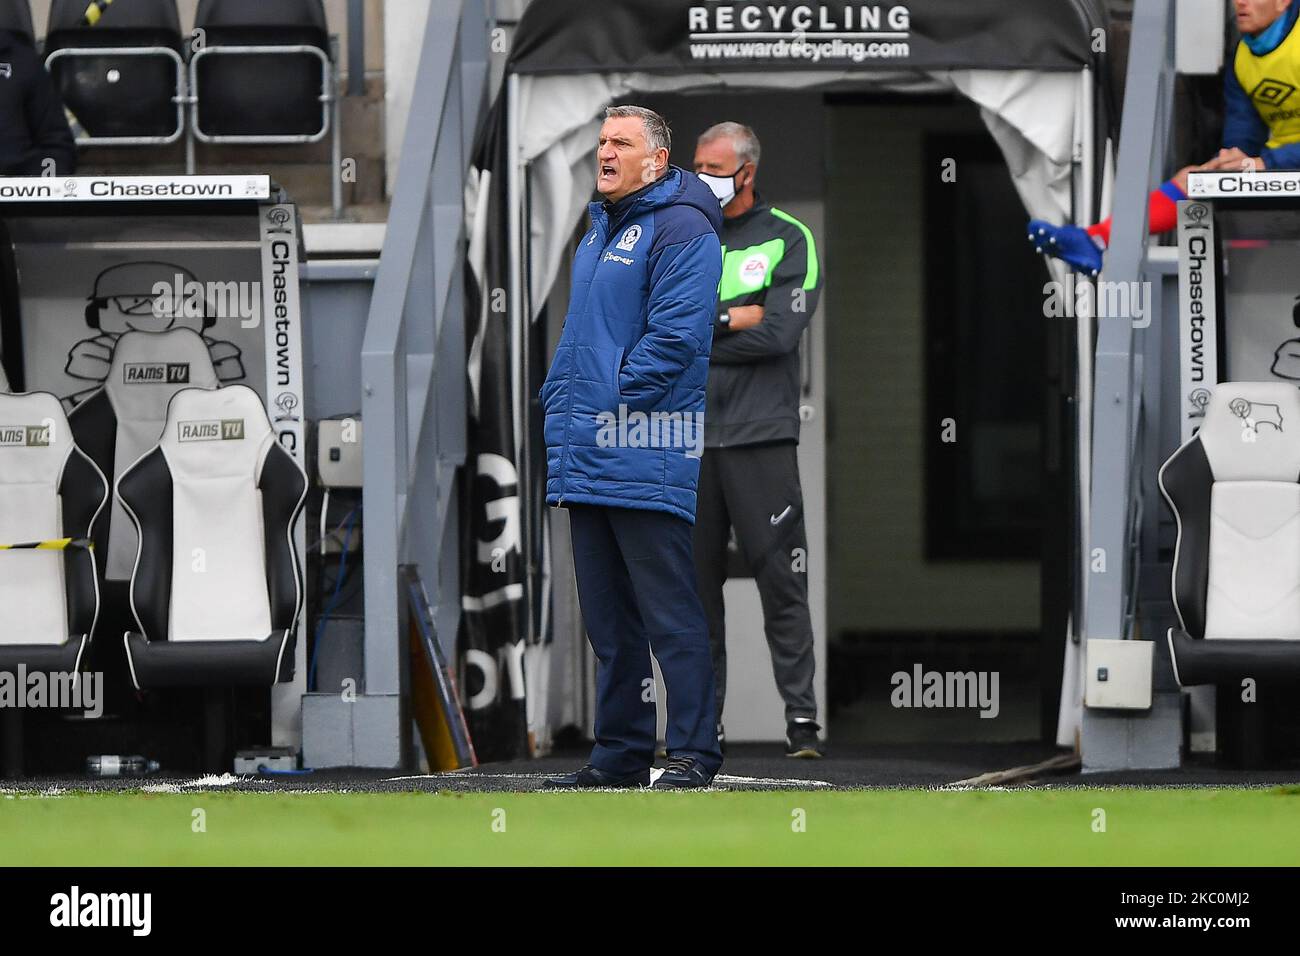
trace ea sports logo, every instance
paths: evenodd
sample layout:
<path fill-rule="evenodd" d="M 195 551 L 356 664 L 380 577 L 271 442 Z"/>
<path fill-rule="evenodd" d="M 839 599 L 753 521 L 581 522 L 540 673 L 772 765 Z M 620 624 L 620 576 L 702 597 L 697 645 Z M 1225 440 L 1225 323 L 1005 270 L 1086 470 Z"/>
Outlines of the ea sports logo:
<path fill-rule="evenodd" d="M 762 286 L 766 278 L 770 264 L 770 259 L 766 254 L 759 252 L 751 255 L 742 262 L 739 272 L 739 280 L 743 286 L 756 289 Z"/>

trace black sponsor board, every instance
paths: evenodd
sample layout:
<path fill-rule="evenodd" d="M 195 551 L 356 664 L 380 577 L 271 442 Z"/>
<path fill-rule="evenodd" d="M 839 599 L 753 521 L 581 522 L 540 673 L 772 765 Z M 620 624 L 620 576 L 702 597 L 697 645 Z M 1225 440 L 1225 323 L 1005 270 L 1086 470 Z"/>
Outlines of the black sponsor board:
<path fill-rule="evenodd" d="M 1076 70 L 1094 61 L 1094 51 L 1105 48 L 1094 31 L 1104 29 L 1104 17 L 1096 0 L 913 0 L 909 2 L 800 2 L 796 0 L 621 0 L 617 3 L 592 4 L 589 0 L 551 0 L 530 5 L 522 19 L 512 47 L 511 69 L 518 73 L 557 73 L 626 70 L 660 72 L 774 69 L 1007 69 Z"/>

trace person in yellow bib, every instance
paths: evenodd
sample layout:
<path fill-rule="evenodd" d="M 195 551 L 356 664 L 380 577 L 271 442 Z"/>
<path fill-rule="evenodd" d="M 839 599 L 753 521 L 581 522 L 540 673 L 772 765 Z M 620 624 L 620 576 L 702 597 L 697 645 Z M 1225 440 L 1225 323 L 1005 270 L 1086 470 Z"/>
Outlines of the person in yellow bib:
<path fill-rule="evenodd" d="M 1300 9 L 1297 0 L 1233 0 L 1235 20 L 1242 37 L 1229 68 L 1225 69 L 1225 96 L 1223 149 L 1205 164 L 1185 167 L 1150 195 L 1149 226 L 1152 235 L 1175 229 L 1177 219 L 1176 202 L 1186 198 L 1188 172 L 1203 171 L 1300 169 L 1300 30 L 1294 29 Z M 1090 226 L 1056 225 L 1040 220 L 1030 220 L 1028 238 L 1037 250 L 1061 259 L 1077 271 L 1095 277 L 1101 270 L 1103 253 L 1110 239 L 1111 218 Z"/>

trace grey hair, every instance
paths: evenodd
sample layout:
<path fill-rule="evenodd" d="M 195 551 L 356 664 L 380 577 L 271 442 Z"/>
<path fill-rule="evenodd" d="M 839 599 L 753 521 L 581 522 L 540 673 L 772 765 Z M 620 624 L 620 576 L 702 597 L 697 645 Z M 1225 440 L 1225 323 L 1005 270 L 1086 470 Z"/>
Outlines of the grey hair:
<path fill-rule="evenodd" d="M 633 105 L 609 106 L 605 112 L 606 118 L 624 118 L 635 117 L 641 119 L 648 151 L 653 153 L 662 148 L 671 151 L 671 133 L 667 121 L 661 116 L 650 109 Z"/>
<path fill-rule="evenodd" d="M 742 124 L 728 121 L 716 124 L 703 132 L 698 139 L 698 144 L 702 145 L 723 138 L 728 138 L 732 141 L 737 157 L 743 163 L 753 163 L 757 168 L 761 154 L 761 145 L 759 139 L 751 128 Z"/>

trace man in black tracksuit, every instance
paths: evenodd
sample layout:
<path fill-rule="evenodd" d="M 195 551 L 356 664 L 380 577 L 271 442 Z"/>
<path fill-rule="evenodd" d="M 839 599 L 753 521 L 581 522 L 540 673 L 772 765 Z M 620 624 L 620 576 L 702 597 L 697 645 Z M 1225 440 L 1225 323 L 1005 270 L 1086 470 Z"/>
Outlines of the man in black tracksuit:
<path fill-rule="evenodd" d="M 723 271 L 706 394 L 705 435 L 694 538 L 697 581 L 708 621 L 714 660 L 718 715 L 721 722 L 726 683 L 724 586 L 730 533 L 734 527 L 739 550 L 759 589 L 776 682 L 785 704 L 788 756 L 821 757 L 814 686 L 814 652 L 807 583 L 807 545 L 797 456 L 800 386 L 799 343 L 818 302 L 821 280 L 813 235 L 802 223 L 758 197 L 754 185 L 761 147 L 752 130 L 737 123 L 723 123 L 706 130 L 697 144 L 694 167 L 723 204 Z"/>
<path fill-rule="evenodd" d="M 10 31 L 0 30 L 0 176 L 19 176 L 60 175 L 72 174 L 75 166 L 75 144 L 64 113 L 63 104 L 38 54 L 26 38 Z M 52 167 L 44 162 L 48 159 L 53 161 Z"/>

